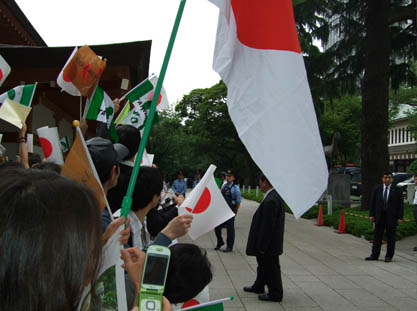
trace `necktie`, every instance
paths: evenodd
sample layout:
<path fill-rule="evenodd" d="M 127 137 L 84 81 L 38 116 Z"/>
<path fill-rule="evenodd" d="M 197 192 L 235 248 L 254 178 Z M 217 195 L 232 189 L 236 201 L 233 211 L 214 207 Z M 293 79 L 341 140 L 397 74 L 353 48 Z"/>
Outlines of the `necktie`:
<path fill-rule="evenodd" d="M 385 188 L 383 195 L 384 203 L 383 207 L 385 208 L 383 209 L 387 209 L 387 202 L 388 188 L 386 185 Z"/>

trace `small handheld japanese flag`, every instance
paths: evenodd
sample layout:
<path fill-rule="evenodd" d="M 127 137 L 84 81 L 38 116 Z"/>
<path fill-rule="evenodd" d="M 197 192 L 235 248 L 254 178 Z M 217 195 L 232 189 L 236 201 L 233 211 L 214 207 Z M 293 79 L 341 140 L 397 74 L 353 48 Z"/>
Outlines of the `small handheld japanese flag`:
<path fill-rule="evenodd" d="M 6 79 L 9 74 L 10 74 L 11 70 L 11 68 L 2 56 L 0 54 L 0 87 Z"/>
<path fill-rule="evenodd" d="M 44 152 L 45 160 L 49 162 L 53 162 L 60 165 L 64 165 L 64 161 L 58 131 L 57 127 L 50 128 L 47 126 L 37 129 L 37 131 L 43 151 Z"/>
<path fill-rule="evenodd" d="M 67 66 L 70 61 L 73 57 L 77 50 L 77 47 L 75 47 L 72 53 L 59 74 L 57 80 L 57 84 L 61 87 L 62 91 L 64 91 L 73 96 L 81 96 L 81 93 L 71 81 L 71 80 L 68 76 L 64 75 L 64 70 Z"/>
<path fill-rule="evenodd" d="M 193 220 L 189 232 L 190 237 L 194 240 L 206 233 L 212 230 L 217 226 L 235 216 L 235 215 L 227 204 L 216 183 L 213 174 L 217 166 L 212 165 L 211 164 L 202 179 L 187 197 L 183 203 L 178 209 L 179 215 L 186 214 L 193 214 Z"/>

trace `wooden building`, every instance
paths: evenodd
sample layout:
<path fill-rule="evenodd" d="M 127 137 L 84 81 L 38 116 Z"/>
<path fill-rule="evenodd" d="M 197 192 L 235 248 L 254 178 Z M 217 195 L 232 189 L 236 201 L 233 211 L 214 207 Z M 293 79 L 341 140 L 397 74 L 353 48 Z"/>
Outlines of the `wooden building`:
<path fill-rule="evenodd" d="M 75 47 L 48 47 L 15 2 L 11 0 L 1 0 L 0 5 L 0 53 L 12 69 L 10 74 L 0 89 L 0 94 L 18 85 L 38 83 L 32 104 L 32 111 L 27 119 L 28 133 L 36 134 L 36 129 L 43 126 L 57 126 L 61 137 L 68 136 L 72 143 L 74 131 L 72 127 L 72 121 L 80 118 L 80 111 L 84 109 L 86 98 L 75 97 L 61 91 L 56 82 L 59 73 Z M 107 67 L 100 80 L 100 85 L 108 94 L 112 98 L 120 97 L 127 91 L 120 88 L 124 79 L 128 79 L 128 89 L 148 77 L 151 41 L 142 41 L 125 43 L 90 46 L 94 52 L 107 60 Z M 13 158 L 17 151 L 17 128 L 1 120 L 0 125 L 0 133 L 4 134 L 2 143 L 7 149 L 9 158 Z M 94 135 L 95 127 L 95 122 L 89 121 L 89 131 L 86 136 Z M 42 153 L 36 135 L 34 135 L 35 152 Z"/>

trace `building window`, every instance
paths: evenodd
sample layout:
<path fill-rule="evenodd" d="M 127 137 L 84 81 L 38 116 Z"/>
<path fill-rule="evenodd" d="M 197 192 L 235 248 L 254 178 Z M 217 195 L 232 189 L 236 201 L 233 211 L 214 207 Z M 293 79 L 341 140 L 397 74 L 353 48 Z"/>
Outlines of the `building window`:
<path fill-rule="evenodd" d="M 402 142 L 405 143 L 405 128 L 402 128 Z"/>
<path fill-rule="evenodd" d="M 397 142 L 397 129 L 394 130 L 395 132 L 394 144 L 398 143 Z"/>
<path fill-rule="evenodd" d="M 407 127 L 406 132 L 406 142 L 409 142 L 409 130 Z"/>

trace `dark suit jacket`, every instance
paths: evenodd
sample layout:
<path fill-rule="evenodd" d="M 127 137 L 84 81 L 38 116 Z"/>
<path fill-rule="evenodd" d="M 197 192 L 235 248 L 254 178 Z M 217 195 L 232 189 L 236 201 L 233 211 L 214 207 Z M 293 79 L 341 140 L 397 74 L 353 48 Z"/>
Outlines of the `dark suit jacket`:
<path fill-rule="evenodd" d="M 388 198 L 388 203 L 386 213 L 386 220 L 388 226 L 393 227 L 397 225 L 397 219 L 403 219 L 403 214 L 404 210 L 403 203 L 403 195 L 401 189 L 395 186 L 391 185 L 390 192 Z M 383 192 L 384 188 L 382 183 L 374 187 L 371 198 L 370 217 L 375 217 L 375 223 L 378 224 L 384 220 L 382 216 L 384 203 L 383 198 Z"/>
<path fill-rule="evenodd" d="M 285 207 L 284 202 L 276 191 L 277 190 L 272 190 L 264 199 L 256 211 L 253 217 L 249 233 L 246 250 L 246 254 L 250 256 L 255 256 L 260 254 L 261 250 L 267 255 L 281 255 L 283 251 L 284 224 L 285 220 Z"/>

